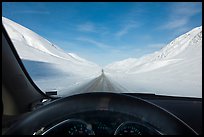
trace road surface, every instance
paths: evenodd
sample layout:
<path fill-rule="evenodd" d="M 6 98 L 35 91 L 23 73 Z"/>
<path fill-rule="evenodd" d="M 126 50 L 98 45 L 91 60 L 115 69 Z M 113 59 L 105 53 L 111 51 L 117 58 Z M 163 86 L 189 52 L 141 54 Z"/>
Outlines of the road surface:
<path fill-rule="evenodd" d="M 88 85 L 83 86 L 83 92 L 94 92 L 101 91 L 99 92 L 107 91 L 118 92 L 118 90 L 114 85 L 114 84 L 110 82 L 110 80 L 106 77 L 104 73 L 103 72 L 100 76 L 94 79 L 87 84 Z"/>
<path fill-rule="evenodd" d="M 129 91 L 117 83 L 113 82 L 109 79 L 108 79 L 106 75 L 102 72 L 102 74 L 98 77 L 94 79 L 89 82 L 85 83 L 69 92 L 69 95 L 85 93 L 90 92 L 111 92 L 118 93 L 127 92 Z M 66 94 L 67 96 L 67 91 Z"/>

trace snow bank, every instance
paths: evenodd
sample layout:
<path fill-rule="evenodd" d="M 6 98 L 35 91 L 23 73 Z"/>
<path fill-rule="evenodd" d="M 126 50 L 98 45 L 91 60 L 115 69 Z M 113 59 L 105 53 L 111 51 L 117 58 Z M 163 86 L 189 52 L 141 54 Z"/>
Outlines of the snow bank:
<path fill-rule="evenodd" d="M 106 66 L 104 70 L 107 76 L 111 79 L 115 81 L 131 92 L 152 93 L 163 95 L 180 96 L 195 97 L 202 98 L 202 26 L 194 29 L 184 34 L 172 41 L 166 46 L 159 51 L 152 54 L 147 55 L 137 59 L 133 58 L 113 63 Z"/>
<path fill-rule="evenodd" d="M 57 46 L 40 36 L 34 32 L 2 16 L 2 22 L 8 33 L 16 49 L 26 68 L 29 73 L 32 77 L 34 81 L 43 91 L 47 91 L 55 89 L 59 91 L 64 90 L 69 91 L 69 88 L 72 87 L 77 86 L 76 83 L 82 83 L 91 80 L 96 77 L 100 75 L 101 71 L 100 67 L 94 63 L 86 60 L 80 57 L 73 53 L 68 53 L 64 51 Z"/>

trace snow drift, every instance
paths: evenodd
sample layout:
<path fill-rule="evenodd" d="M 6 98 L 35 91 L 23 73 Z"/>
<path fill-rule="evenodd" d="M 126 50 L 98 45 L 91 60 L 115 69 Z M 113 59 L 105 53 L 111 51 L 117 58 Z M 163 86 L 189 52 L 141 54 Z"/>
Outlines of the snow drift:
<path fill-rule="evenodd" d="M 105 67 L 105 71 L 109 78 L 123 86 L 131 92 L 135 92 L 152 93 L 158 94 L 175 96 L 202 97 L 202 26 L 194 29 L 184 34 L 172 41 L 167 45 L 160 50 L 154 53 L 147 55 L 140 58 L 132 58 L 110 64 Z"/>
<path fill-rule="evenodd" d="M 45 39 L 34 32 L 2 16 L 2 22 L 8 33 L 16 49 L 26 68 L 36 84 L 44 91 L 48 91 L 54 89 L 60 91 L 68 91 L 72 86 L 72 88 L 76 86 L 80 83 L 84 83 L 85 81 L 90 80 L 100 75 L 101 70 L 99 66 L 95 64 L 80 57 L 73 53 L 68 53 L 64 51 L 54 44 Z M 60 93 L 61 94 L 67 94 L 66 92 Z"/>

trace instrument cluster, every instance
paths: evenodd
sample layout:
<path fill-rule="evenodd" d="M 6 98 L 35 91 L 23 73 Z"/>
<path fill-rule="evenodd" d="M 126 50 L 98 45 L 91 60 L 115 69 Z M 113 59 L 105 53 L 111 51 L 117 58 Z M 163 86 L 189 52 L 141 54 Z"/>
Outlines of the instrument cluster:
<path fill-rule="evenodd" d="M 93 113 L 95 114 L 88 114 L 90 115 L 85 114 L 75 115 L 67 119 L 50 126 L 44 130 L 42 134 L 45 135 L 156 135 L 160 133 L 152 127 L 146 123 L 139 121 L 135 118 L 134 117 L 122 114 L 115 113 L 111 112 L 109 117 L 107 113 L 102 115 L 102 114 L 95 112 Z"/>

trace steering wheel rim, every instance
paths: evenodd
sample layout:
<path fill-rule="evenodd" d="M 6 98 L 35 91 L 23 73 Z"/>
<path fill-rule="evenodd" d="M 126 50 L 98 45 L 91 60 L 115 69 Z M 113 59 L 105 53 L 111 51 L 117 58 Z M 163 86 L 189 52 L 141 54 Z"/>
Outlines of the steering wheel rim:
<path fill-rule="evenodd" d="M 150 124 L 157 128 L 161 133 L 169 135 L 178 135 L 185 134 L 189 135 L 191 134 L 195 135 L 197 134 L 194 130 L 181 120 L 177 117 L 166 110 L 154 104 L 139 98 L 128 95 L 115 93 L 103 92 L 93 92 L 91 93 L 87 93 L 70 96 L 56 100 L 47 105 L 43 106 L 36 110 L 35 110 L 26 116 L 21 119 L 5 132 L 5 135 L 14 135 L 12 134 L 21 135 L 31 135 L 35 132 L 40 128 L 45 126 L 51 121 L 55 118 L 59 118 L 66 114 L 67 115 L 71 114 L 74 112 L 90 110 L 113 110 L 124 113 L 128 113 L 136 116 L 141 118 L 141 119 L 146 121 Z"/>

